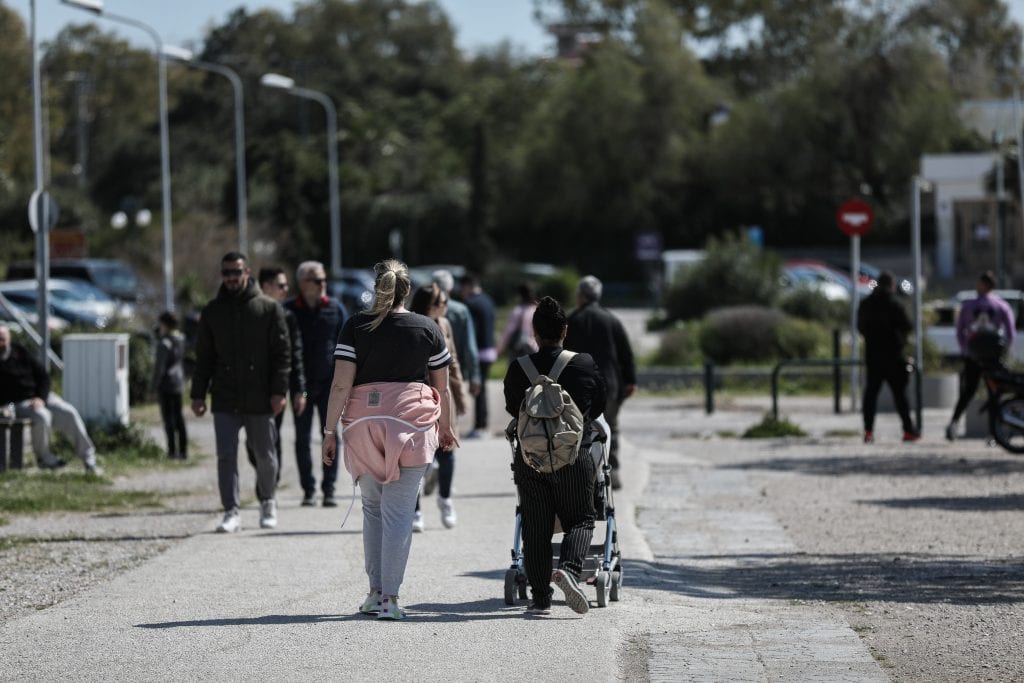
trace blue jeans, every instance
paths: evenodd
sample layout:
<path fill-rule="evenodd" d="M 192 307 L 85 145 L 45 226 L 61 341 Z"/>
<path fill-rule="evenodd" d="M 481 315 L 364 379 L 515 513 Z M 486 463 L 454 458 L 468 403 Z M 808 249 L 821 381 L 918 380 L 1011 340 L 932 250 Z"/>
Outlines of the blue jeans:
<path fill-rule="evenodd" d="M 316 481 L 311 453 L 311 433 L 314 408 L 319 414 L 319 423 L 321 438 L 324 430 L 330 391 L 330 384 L 315 393 L 309 392 L 305 410 L 300 414 L 295 415 L 295 426 L 296 436 L 295 449 L 297 466 L 301 486 L 306 496 L 312 496 L 316 490 Z M 331 466 L 323 466 L 322 492 L 325 497 L 333 497 L 337 478 L 340 458 L 336 458 Z"/>

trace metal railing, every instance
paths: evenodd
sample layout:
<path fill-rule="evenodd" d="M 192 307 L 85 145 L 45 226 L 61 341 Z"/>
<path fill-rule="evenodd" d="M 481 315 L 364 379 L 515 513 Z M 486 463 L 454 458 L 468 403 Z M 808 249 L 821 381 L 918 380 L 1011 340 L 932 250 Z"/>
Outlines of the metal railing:
<path fill-rule="evenodd" d="M 14 305 L 2 294 L 0 294 L 0 308 L 2 308 L 14 319 L 29 338 L 39 347 L 43 344 L 42 338 L 36 331 L 27 317 L 18 307 Z M 63 371 L 64 367 L 62 360 L 52 349 L 48 348 L 47 355 L 51 361 L 58 370 Z"/>

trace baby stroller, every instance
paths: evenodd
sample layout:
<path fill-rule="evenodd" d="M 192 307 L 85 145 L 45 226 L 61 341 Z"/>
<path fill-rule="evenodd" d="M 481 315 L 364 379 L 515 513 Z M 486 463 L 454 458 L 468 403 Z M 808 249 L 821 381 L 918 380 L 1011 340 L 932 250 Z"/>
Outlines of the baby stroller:
<path fill-rule="evenodd" d="M 594 459 L 596 474 L 594 507 L 595 511 L 595 539 L 601 521 L 605 523 L 605 534 L 603 542 L 592 544 L 583 564 L 579 584 L 595 586 L 598 607 L 606 607 L 609 601 L 619 601 L 622 592 L 623 571 L 617 537 L 614 502 L 610 479 L 611 468 L 607 458 L 607 446 L 610 436 L 610 428 L 602 415 L 591 423 L 595 434 L 590 449 L 581 451 L 578 457 L 590 457 Z M 511 566 L 505 571 L 504 584 L 504 600 L 506 605 L 514 605 L 517 599 L 528 599 L 528 581 L 525 573 L 522 546 L 522 512 L 517 489 L 517 501 L 513 542 L 511 552 Z M 514 458 L 519 445 L 514 419 L 506 430 L 506 436 L 512 448 Z M 560 543 L 554 542 L 553 547 L 553 557 L 557 558 L 560 553 Z"/>

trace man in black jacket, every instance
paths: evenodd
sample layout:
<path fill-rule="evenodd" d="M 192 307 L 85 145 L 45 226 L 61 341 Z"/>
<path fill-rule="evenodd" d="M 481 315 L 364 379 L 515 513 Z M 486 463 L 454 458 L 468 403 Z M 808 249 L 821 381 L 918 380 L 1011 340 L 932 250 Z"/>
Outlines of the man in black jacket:
<path fill-rule="evenodd" d="M 75 407 L 51 391 L 51 382 L 49 374 L 39 360 L 20 344 L 12 342 L 11 331 L 7 325 L 0 323 L 0 405 L 14 404 L 16 417 L 31 419 L 31 439 L 37 465 L 41 468 L 61 468 L 65 463 L 51 453 L 49 446 L 50 430 L 51 426 L 66 436 L 73 445 L 88 472 L 99 475 L 102 471 L 97 464 L 95 448 Z"/>
<path fill-rule="evenodd" d="M 591 422 L 602 414 L 607 403 L 603 378 L 593 358 L 584 352 L 573 356 L 557 381 L 569 394 L 584 417 L 584 440 L 576 461 L 551 474 L 538 472 L 525 462 L 517 449 L 513 463 L 514 480 L 520 491 L 524 564 L 533 599 L 528 611 L 533 614 L 549 614 L 551 604 L 552 582 L 563 591 L 567 605 L 577 613 L 585 613 L 589 608 L 588 600 L 578 584 L 584 560 L 593 536 L 595 513 L 594 507 L 595 463 L 587 454 L 590 444 Z M 533 327 L 539 350 L 529 356 L 539 374 L 550 373 L 561 352 L 566 333 L 566 317 L 559 304 L 550 297 L 542 297 L 533 316 Z M 516 361 L 509 365 L 504 381 L 506 411 L 515 418 L 531 384 L 522 366 Z M 562 541 L 558 569 L 552 574 L 552 538 L 556 514 L 565 533 Z"/>
<path fill-rule="evenodd" d="M 915 441 L 921 437 L 911 421 L 906 391 L 908 376 L 904 349 L 912 324 L 904 308 L 895 298 L 895 287 L 892 273 L 884 272 L 879 276 L 875 290 L 860 303 L 857 313 L 857 326 L 865 341 L 864 359 L 867 377 L 863 400 L 864 443 L 870 443 L 874 441 L 873 431 L 878 395 L 883 381 L 889 384 L 903 428 L 903 441 Z"/>
<path fill-rule="evenodd" d="M 601 281 L 593 275 L 583 277 L 577 287 L 577 307 L 569 316 L 565 348 L 572 351 L 589 353 L 593 357 L 604 376 L 607 392 L 607 402 L 604 414 L 611 430 L 609 453 L 609 463 L 612 468 L 611 477 L 612 488 L 617 489 L 621 486 L 618 454 L 619 442 L 618 414 L 622 403 L 636 391 L 636 371 L 634 357 L 625 329 L 617 317 L 599 304 L 603 287 Z"/>
<path fill-rule="evenodd" d="M 302 506 L 315 506 L 316 481 L 311 446 L 311 433 L 315 410 L 318 412 L 321 437 L 327 428 L 326 419 L 334 368 L 334 354 L 339 335 L 347 317 L 343 305 L 336 299 L 327 295 L 327 279 L 324 265 L 316 261 L 306 261 L 299 265 L 295 273 L 299 294 L 283 305 L 294 314 L 302 338 L 304 371 L 308 398 L 305 409 L 295 414 L 295 452 L 300 481 L 304 494 Z M 324 465 L 321 487 L 324 507 L 336 507 L 335 490 L 339 459 L 335 459 L 331 465 Z"/>
<path fill-rule="evenodd" d="M 225 516 L 217 531 L 234 532 L 240 528 L 237 450 L 239 430 L 243 428 L 257 459 L 257 488 L 260 501 L 260 527 L 273 529 L 277 523 L 275 496 L 278 462 L 274 446 L 275 430 L 273 416 L 284 410 L 289 379 L 289 341 L 283 310 L 276 302 L 262 295 L 251 279 L 245 256 L 232 251 L 221 259 L 222 284 L 216 297 L 204 308 L 200 318 L 191 393 L 193 413 L 200 418 L 207 412 L 206 395 L 211 392 L 218 464 L 218 484 Z"/>

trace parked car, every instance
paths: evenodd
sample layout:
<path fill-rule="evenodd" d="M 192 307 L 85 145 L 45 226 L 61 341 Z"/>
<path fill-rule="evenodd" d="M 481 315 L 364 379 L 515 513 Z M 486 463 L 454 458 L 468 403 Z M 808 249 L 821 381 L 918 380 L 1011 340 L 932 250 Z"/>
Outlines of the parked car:
<path fill-rule="evenodd" d="M 848 276 L 829 267 L 824 262 L 809 260 L 791 260 L 784 263 L 781 283 L 784 288 L 807 288 L 818 292 L 831 301 L 850 301 L 853 286 L 852 282 Z"/>
<path fill-rule="evenodd" d="M 858 288 L 862 295 L 868 293 L 876 287 L 878 278 L 881 274 L 882 270 L 871 264 L 861 261 L 859 269 Z M 912 296 L 914 292 L 913 284 L 908 278 L 895 276 L 896 283 L 896 294 L 903 296 Z M 849 277 L 850 268 L 848 263 L 832 262 L 831 266 Z"/>
<path fill-rule="evenodd" d="M 51 308 L 58 316 L 66 320 L 71 324 L 89 328 L 104 329 L 117 319 L 122 318 L 131 313 L 131 309 L 109 296 L 105 292 L 82 281 L 51 278 L 48 282 L 48 289 Z M 17 280 L 0 283 L 0 294 L 16 305 L 32 310 L 36 307 L 38 295 L 37 282 L 33 280 Z"/>
<path fill-rule="evenodd" d="M 135 272 L 130 266 L 119 260 L 84 258 L 82 259 L 51 259 L 50 264 L 50 276 L 54 278 L 73 279 L 87 282 L 100 289 L 120 301 L 136 303 L 143 298 L 143 289 Z M 16 262 L 8 267 L 7 280 L 31 279 L 35 277 L 35 264 L 31 262 Z"/>
<path fill-rule="evenodd" d="M 331 295 L 341 301 L 350 315 L 365 310 L 372 304 L 375 279 L 373 271 L 368 269 L 343 269 L 342 278 L 328 281 L 328 290 Z"/>
<path fill-rule="evenodd" d="M 7 299 L 0 293 L 0 322 L 4 323 L 15 332 L 21 331 L 22 326 L 19 320 L 19 316 L 34 328 L 38 330 L 38 314 L 36 310 L 25 305 L 15 303 Z M 47 317 L 47 326 L 51 332 L 60 332 L 69 327 L 69 322 L 51 312 Z M 15 309 L 18 315 L 11 311 L 9 307 Z"/>

